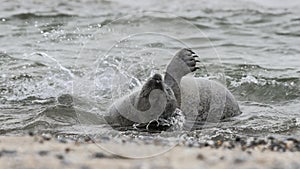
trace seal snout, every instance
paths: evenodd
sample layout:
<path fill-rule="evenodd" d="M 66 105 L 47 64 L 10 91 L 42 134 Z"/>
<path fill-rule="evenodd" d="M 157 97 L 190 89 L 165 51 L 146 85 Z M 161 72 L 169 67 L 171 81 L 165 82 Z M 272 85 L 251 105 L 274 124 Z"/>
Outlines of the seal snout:
<path fill-rule="evenodd" d="M 151 80 L 153 84 L 153 88 L 158 89 L 163 89 L 162 78 L 163 77 L 159 74 L 155 74 L 151 79 L 150 82 Z"/>
<path fill-rule="evenodd" d="M 161 83 L 162 81 L 162 76 L 160 74 L 156 74 L 152 77 L 153 81 L 154 79 L 156 83 Z"/>
<path fill-rule="evenodd" d="M 152 90 L 156 89 L 163 90 L 163 85 L 162 76 L 160 74 L 156 74 L 150 78 L 144 85 L 142 88 L 141 95 L 143 97 L 148 96 L 151 92 Z"/>

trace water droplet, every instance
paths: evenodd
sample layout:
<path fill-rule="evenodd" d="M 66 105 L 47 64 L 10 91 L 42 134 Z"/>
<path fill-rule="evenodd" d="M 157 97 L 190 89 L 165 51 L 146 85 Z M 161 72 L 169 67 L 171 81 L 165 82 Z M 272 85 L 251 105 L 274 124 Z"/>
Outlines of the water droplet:
<path fill-rule="evenodd" d="M 35 27 L 38 27 L 38 21 L 35 21 L 34 24 Z"/>
<path fill-rule="evenodd" d="M 44 38 L 45 37 L 49 35 L 51 33 L 47 32 L 44 32 L 46 33 L 43 33 Z"/>

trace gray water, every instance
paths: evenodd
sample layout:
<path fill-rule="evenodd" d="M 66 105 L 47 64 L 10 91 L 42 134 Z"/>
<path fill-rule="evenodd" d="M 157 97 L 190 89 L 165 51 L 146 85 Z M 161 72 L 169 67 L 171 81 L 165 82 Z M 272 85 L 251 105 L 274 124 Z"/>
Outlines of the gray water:
<path fill-rule="evenodd" d="M 268 1 L 260 2 L 255 0 L 205 1 L 146 1 L 142 2 L 126 0 L 122 1 L 79 0 L 75 1 L 35 1 L 9 0 L 1 2 L 0 13 L 0 135 L 23 135 L 29 131 L 46 132 L 70 135 L 109 133 L 110 129 L 100 118 L 114 100 L 140 86 L 146 79 L 155 73 L 164 73 L 166 66 L 176 51 L 184 47 L 192 48 L 200 57 L 200 69 L 193 75 L 216 79 L 225 84 L 238 100 L 243 114 L 234 118 L 203 130 L 188 131 L 184 133 L 199 138 L 222 138 L 229 139 L 235 136 L 263 136 L 274 135 L 280 137 L 300 137 L 300 11 L 300 3 L 292 1 Z M 71 107 L 58 105 L 57 97 L 63 94 L 72 94 L 75 104 Z M 136 131 L 130 132 L 125 134 L 136 134 Z"/>

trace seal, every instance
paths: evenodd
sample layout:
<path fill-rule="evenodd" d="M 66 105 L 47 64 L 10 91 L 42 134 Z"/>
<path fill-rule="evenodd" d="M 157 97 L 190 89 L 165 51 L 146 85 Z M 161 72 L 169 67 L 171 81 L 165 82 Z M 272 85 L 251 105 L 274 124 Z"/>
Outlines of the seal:
<path fill-rule="evenodd" d="M 172 116 L 178 106 L 176 98 L 172 90 L 169 86 L 164 83 L 160 74 L 156 74 L 149 79 L 142 87 L 142 88 L 118 100 L 111 105 L 108 112 L 104 117 L 107 123 L 114 127 L 120 127 L 131 126 L 134 124 L 145 124 L 150 122 L 154 120 L 163 119 L 167 119 Z"/>
<path fill-rule="evenodd" d="M 131 126 L 134 124 L 148 123 L 157 119 L 167 119 L 173 115 L 176 108 L 181 109 L 187 121 L 201 121 L 218 122 L 221 120 L 241 114 L 241 112 L 237 102 L 229 90 L 221 84 L 215 81 L 187 76 L 190 73 L 195 71 L 200 68 L 196 66 L 198 56 L 190 49 L 183 49 L 177 52 L 167 67 L 167 69 L 163 81 L 161 75 L 156 74 L 145 83 L 142 88 L 114 102 L 109 109 L 108 114 L 104 117 L 108 124 L 112 126 Z"/>
<path fill-rule="evenodd" d="M 187 76 L 190 73 L 195 71 L 200 68 L 196 66 L 198 56 L 190 49 L 185 48 L 177 52 L 167 67 L 167 69 L 164 80 L 167 85 L 171 87 L 176 97 L 179 107 L 182 111 L 186 117 L 186 121 L 195 121 L 218 122 L 227 118 L 233 117 L 238 115 L 242 113 L 236 100 L 230 91 L 226 87 L 219 83 L 215 81 L 202 78 L 198 78 Z"/>

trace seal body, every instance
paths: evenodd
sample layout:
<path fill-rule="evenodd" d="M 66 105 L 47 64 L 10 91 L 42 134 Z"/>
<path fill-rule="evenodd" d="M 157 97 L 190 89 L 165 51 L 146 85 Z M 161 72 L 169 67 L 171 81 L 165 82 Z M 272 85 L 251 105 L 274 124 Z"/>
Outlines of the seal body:
<path fill-rule="evenodd" d="M 233 117 L 241 114 L 238 104 L 234 97 L 228 89 L 221 84 L 215 81 L 202 78 L 197 78 L 186 76 L 182 78 L 180 85 L 181 87 L 181 104 L 180 108 L 186 117 L 186 121 L 218 122 L 227 118 Z"/>
<path fill-rule="evenodd" d="M 237 102 L 234 97 L 231 93 L 226 87 L 219 83 L 215 81 L 202 78 L 196 78 L 188 75 L 188 74 L 197 70 L 196 63 L 199 62 L 196 58 L 199 58 L 192 50 L 188 49 L 183 49 L 178 52 L 175 55 L 169 64 L 168 63 L 167 70 L 165 76 L 165 83 L 172 88 L 176 97 L 179 107 L 182 111 L 186 117 L 186 121 L 217 122 L 224 119 L 239 115 L 241 112 Z"/>
<path fill-rule="evenodd" d="M 104 116 L 104 118 L 108 124 L 109 124 L 113 127 L 127 126 L 131 126 L 134 124 L 143 124 L 151 122 L 153 120 L 157 120 L 160 118 L 166 119 L 169 117 L 171 117 L 177 107 L 177 101 L 172 89 L 163 82 L 161 75 L 156 74 L 148 80 L 143 86 L 142 88 L 118 100 L 112 104 L 107 115 Z"/>

